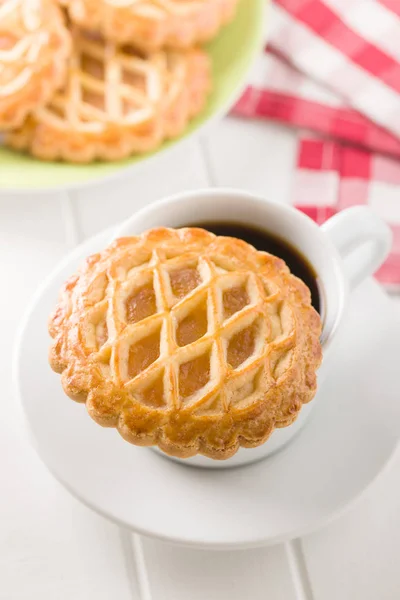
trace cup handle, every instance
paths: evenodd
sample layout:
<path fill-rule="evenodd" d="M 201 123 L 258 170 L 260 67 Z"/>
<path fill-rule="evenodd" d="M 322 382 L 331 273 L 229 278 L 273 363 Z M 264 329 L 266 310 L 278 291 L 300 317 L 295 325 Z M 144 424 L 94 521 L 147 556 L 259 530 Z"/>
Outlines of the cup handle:
<path fill-rule="evenodd" d="M 332 241 L 339 253 L 343 261 L 344 271 L 349 283 L 350 289 L 354 289 L 367 277 L 375 272 L 381 265 L 389 253 L 392 243 L 392 233 L 390 227 L 370 209 L 364 206 L 357 206 L 339 212 L 322 225 L 322 229 Z"/>

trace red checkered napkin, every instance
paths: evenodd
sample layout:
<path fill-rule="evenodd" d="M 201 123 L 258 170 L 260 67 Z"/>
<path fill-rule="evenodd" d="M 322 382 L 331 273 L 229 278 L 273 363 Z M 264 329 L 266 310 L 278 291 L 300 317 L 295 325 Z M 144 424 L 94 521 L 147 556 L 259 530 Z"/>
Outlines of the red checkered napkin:
<path fill-rule="evenodd" d="M 392 226 L 395 240 L 391 256 L 377 274 L 378 279 L 388 287 L 400 289 L 400 0 L 275 0 L 270 21 L 269 43 L 252 77 L 251 84 L 233 111 L 240 116 L 272 118 L 299 128 L 297 170 L 294 178 L 292 202 L 320 223 L 337 211 L 353 205 L 368 204 Z"/>
<path fill-rule="evenodd" d="M 320 224 L 337 212 L 350 206 L 367 204 L 378 214 L 391 224 L 394 235 L 394 242 L 390 256 L 376 274 L 379 281 L 394 291 L 400 290 L 400 164 L 394 160 L 334 141 L 318 139 L 314 139 L 309 136 L 299 137 L 297 164 L 293 188 L 293 203 Z"/>

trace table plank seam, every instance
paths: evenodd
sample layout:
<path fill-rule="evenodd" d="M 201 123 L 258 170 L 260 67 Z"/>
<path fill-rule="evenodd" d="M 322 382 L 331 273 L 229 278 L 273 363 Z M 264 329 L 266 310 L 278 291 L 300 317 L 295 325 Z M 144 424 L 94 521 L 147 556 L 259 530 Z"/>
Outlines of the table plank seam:
<path fill-rule="evenodd" d="M 120 526 L 119 531 L 119 536 L 125 561 L 126 569 L 130 592 L 132 600 L 152 600 L 150 594 L 147 590 L 148 584 L 147 570 L 139 556 L 140 552 L 142 555 L 141 544 L 141 540 L 140 542 L 139 553 L 132 543 L 132 535 L 130 531 Z"/>
<path fill-rule="evenodd" d="M 130 537 L 129 541 L 131 545 L 132 551 L 129 555 L 134 563 L 139 591 L 140 600 L 152 600 L 152 596 L 147 566 L 143 548 L 142 540 L 140 535 L 134 533 L 129 536 Z"/>
<path fill-rule="evenodd" d="M 83 240 L 78 222 L 78 217 L 75 208 L 74 201 L 69 192 L 65 191 L 60 193 L 60 198 L 62 217 L 65 228 L 65 240 L 69 248 L 71 249 L 78 245 Z"/>
<path fill-rule="evenodd" d="M 297 600 L 316 600 L 313 592 L 305 556 L 301 539 L 295 539 L 289 541 L 284 544 L 286 554 L 293 583 L 296 593 Z"/>
<path fill-rule="evenodd" d="M 200 155 L 203 161 L 205 171 L 207 176 L 207 180 L 208 186 L 213 187 L 217 187 L 217 176 L 213 165 L 210 151 L 208 145 L 206 136 L 202 136 L 197 140 Z"/>

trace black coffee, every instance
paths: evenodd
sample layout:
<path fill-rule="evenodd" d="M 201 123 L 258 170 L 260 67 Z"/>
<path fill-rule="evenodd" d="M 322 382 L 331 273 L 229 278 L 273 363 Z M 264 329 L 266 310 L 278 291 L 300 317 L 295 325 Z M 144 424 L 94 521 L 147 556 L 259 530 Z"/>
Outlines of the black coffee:
<path fill-rule="evenodd" d="M 320 313 L 321 305 L 320 295 L 318 284 L 317 276 L 312 266 L 302 254 L 285 240 L 279 238 L 261 229 L 237 223 L 221 222 L 204 222 L 188 225 L 192 227 L 199 227 L 207 230 L 219 236 L 225 236 L 239 238 L 254 246 L 258 250 L 267 252 L 276 256 L 284 260 L 291 272 L 302 280 L 307 285 L 311 292 L 312 302 L 315 309 Z"/>

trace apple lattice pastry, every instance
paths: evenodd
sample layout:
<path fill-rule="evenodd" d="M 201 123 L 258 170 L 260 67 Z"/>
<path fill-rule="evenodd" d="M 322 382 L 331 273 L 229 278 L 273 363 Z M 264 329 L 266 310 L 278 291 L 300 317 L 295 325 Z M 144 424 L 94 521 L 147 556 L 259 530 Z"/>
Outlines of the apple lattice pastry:
<path fill-rule="evenodd" d="M 220 29 L 235 16 L 238 0 L 63 0 L 73 21 L 84 29 L 99 31 L 107 39 L 120 43 L 134 44 L 141 49 L 147 52 L 157 50 L 164 47 L 175 48 L 186 48 L 209 41 L 219 33 Z"/>
<path fill-rule="evenodd" d="M 241 240 L 216 236 L 202 229 L 193 228 L 173 229 L 157 228 L 138 236 L 118 239 L 103 251 L 88 258 L 81 270 L 66 282 L 49 326 L 53 342 L 50 353 L 50 366 L 61 375 L 63 389 L 72 399 L 85 403 L 90 416 L 102 426 L 116 427 L 126 441 L 143 446 L 157 445 L 167 454 L 183 458 L 201 454 L 216 459 L 228 459 L 241 447 L 255 447 L 265 442 L 276 428 L 288 426 L 295 420 L 303 405 L 312 399 L 316 391 L 316 373 L 321 361 L 321 319 L 311 305 L 310 292 L 303 282 L 291 274 L 285 263 L 277 257 L 258 251 Z"/>
<path fill-rule="evenodd" d="M 5 137 L 5 143 L 15 149 L 24 150 L 41 159 L 86 163 L 96 160 L 115 160 L 156 150 L 164 140 L 174 138 L 183 133 L 189 121 L 203 109 L 211 87 L 211 62 L 205 51 L 196 48 L 183 51 L 162 50 L 148 55 L 142 55 L 130 46 L 123 47 L 75 29 L 72 33 L 73 41 L 73 50 L 69 60 L 65 86 L 56 93 L 48 104 L 35 111 L 20 128 L 12 131 Z"/>
<path fill-rule="evenodd" d="M 71 42 L 69 33 L 66 28 L 61 10 L 53 0 L 0 0 L 0 132 L 21 125 L 26 116 L 33 110 L 46 104 L 53 94 L 65 82 L 67 59 L 71 50 Z"/>

